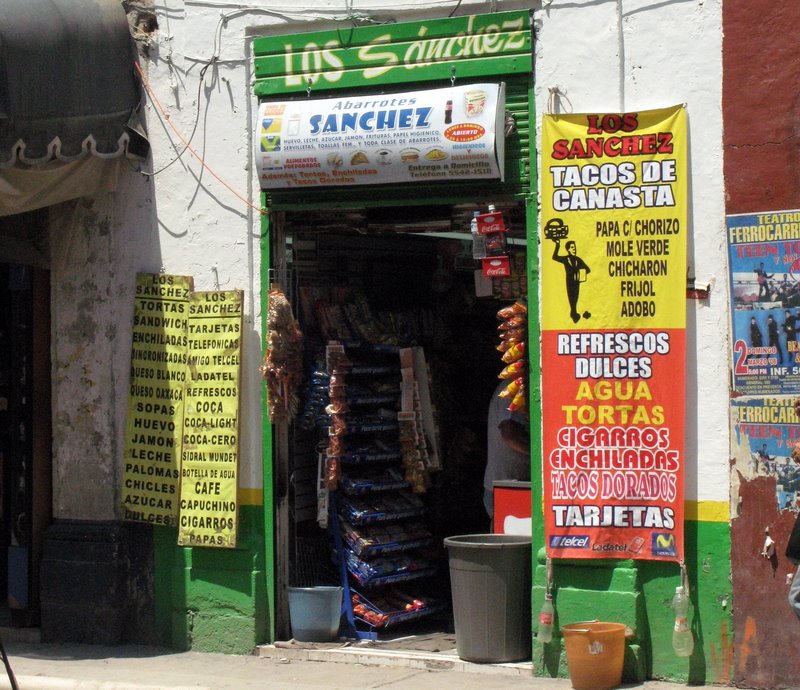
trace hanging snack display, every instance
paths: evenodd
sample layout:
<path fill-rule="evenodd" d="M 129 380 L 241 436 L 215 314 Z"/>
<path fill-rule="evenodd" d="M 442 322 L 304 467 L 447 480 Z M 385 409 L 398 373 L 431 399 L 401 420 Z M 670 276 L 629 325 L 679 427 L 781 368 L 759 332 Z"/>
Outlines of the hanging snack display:
<path fill-rule="evenodd" d="M 500 340 L 497 350 L 502 353 L 501 360 L 505 365 L 498 375 L 498 379 L 510 381 L 498 395 L 508 401 L 507 410 L 528 416 L 528 403 L 526 385 L 528 366 L 526 351 L 527 323 L 527 303 L 523 300 L 517 300 L 512 304 L 501 309 L 497 313 L 497 317 L 500 321 L 498 328 Z"/>
<path fill-rule="evenodd" d="M 414 372 L 412 351 L 394 346 L 366 344 L 360 341 L 329 341 L 325 349 L 325 372 L 316 371 L 312 377 L 319 390 L 327 381 L 327 391 L 317 390 L 316 402 L 306 407 L 303 418 L 322 411 L 320 429 L 328 438 L 320 446 L 320 472 L 325 488 L 319 493 L 320 513 L 328 504 L 335 507 L 326 523 L 339 547 L 334 555 L 341 568 L 355 618 L 372 627 L 383 627 L 441 610 L 442 604 L 394 589 L 392 596 L 381 594 L 387 586 L 430 578 L 438 571 L 439 554 L 433 547 L 433 536 L 422 520 L 427 509 L 420 495 L 429 484 L 418 388 Z M 379 592 L 368 600 L 361 591 Z M 360 591 L 350 590 L 351 581 Z"/>
<path fill-rule="evenodd" d="M 302 380 L 303 337 L 288 300 L 282 288 L 277 285 L 272 285 L 268 293 L 267 342 L 264 358 L 260 371 L 266 382 L 268 411 L 271 423 L 287 422 L 292 420 L 298 412 L 300 400 L 297 392 Z"/>

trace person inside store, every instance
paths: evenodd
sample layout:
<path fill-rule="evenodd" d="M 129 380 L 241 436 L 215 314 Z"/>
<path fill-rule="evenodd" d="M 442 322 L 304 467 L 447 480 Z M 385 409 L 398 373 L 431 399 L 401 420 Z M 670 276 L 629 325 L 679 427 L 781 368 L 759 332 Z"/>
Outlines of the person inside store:
<path fill-rule="evenodd" d="M 513 480 L 530 481 L 530 436 L 528 419 L 523 415 L 508 410 L 508 400 L 498 396 L 508 382 L 502 380 L 493 393 L 489 406 L 487 424 L 487 463 L 484 475 L 484 505 L 489 518 L 493 518 L 494 512 L 493 489 L 495 481 Z"/>

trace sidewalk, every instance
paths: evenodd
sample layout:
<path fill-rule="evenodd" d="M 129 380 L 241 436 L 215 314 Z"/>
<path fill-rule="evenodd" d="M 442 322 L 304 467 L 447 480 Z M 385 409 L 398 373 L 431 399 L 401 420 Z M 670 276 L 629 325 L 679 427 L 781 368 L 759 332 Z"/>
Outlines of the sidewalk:
<path fill-rule="evenodd" d="M 257 648 L 251 656 L 239 656 L 193 652 L 175 652 L 162 648 L 128 645 L 110 647 L 72 644 L 66 645 L 41 644 L 33 632 L 0 630 L 0 634 L 20 690 L 243 690 L 273 688 L 344 690 L 378 688 L 393 690 L 441 690 L 456 687 L 460 690 L 512 690 L 570 690 L 570 680 L 532 677 L 530 663 L 506 664 L 473 664 L 465 662 L 450 654 L 384 650 L 345 645 L 307 646 L 285 643 L 281 646 L 267 645 Z M 641 684 L 626 684 L 623 688 L 650 690 L 674 690 L 687 687 L 683 684 L 649 681 Z M 0 690 L 12 687 L 0 665 Z"/>

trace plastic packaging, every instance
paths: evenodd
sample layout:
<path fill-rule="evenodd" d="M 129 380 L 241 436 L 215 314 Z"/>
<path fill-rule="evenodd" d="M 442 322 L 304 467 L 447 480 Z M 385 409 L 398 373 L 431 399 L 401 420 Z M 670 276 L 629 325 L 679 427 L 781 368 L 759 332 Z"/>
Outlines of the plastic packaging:
<path fill-rule="evenodd" d="M 678 586 L 675 593 L 672 603 L 672 607 L 675 611 L 675 619 L 672 644 L 675 654 L 679 657 L 687 657 L 692 655 L 694 644 L 693 635 L 688 622 L 689 600 L 688 596 L 682 586 Z"/>
<path fill-rule="evenodd" d="M 472 241 L 472 255 L 474 259 L 483 259 L 486 255 L 486 240 L 485 236 L 478 233 L 478 227 L 477 218 L 479 214 L 479 211 L 474 211 L 470 226 L 470 230 Z"/>
<path fill-rule="evenodd" d="M 554 609 L 552 601 L 552 595 L 547 593 L 539 615 L 537 638 L 541 643 L 549 643 L 552 639 L 554 616 Z"/>

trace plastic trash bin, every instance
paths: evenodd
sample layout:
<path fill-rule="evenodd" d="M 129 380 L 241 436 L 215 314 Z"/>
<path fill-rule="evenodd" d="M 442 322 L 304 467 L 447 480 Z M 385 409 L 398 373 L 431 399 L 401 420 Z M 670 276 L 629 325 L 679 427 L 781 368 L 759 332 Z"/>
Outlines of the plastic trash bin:
<path fill-rule="evenodd" d="M 488 534 L 450 536 L 443 541 L 448 550 L 457 652 L 461 659 L 472 662 L 491 663 L 518 661 L 530 658 L 532 645 L 530 592 L 531 582 L 531 537 L 521 535 Z"/>

